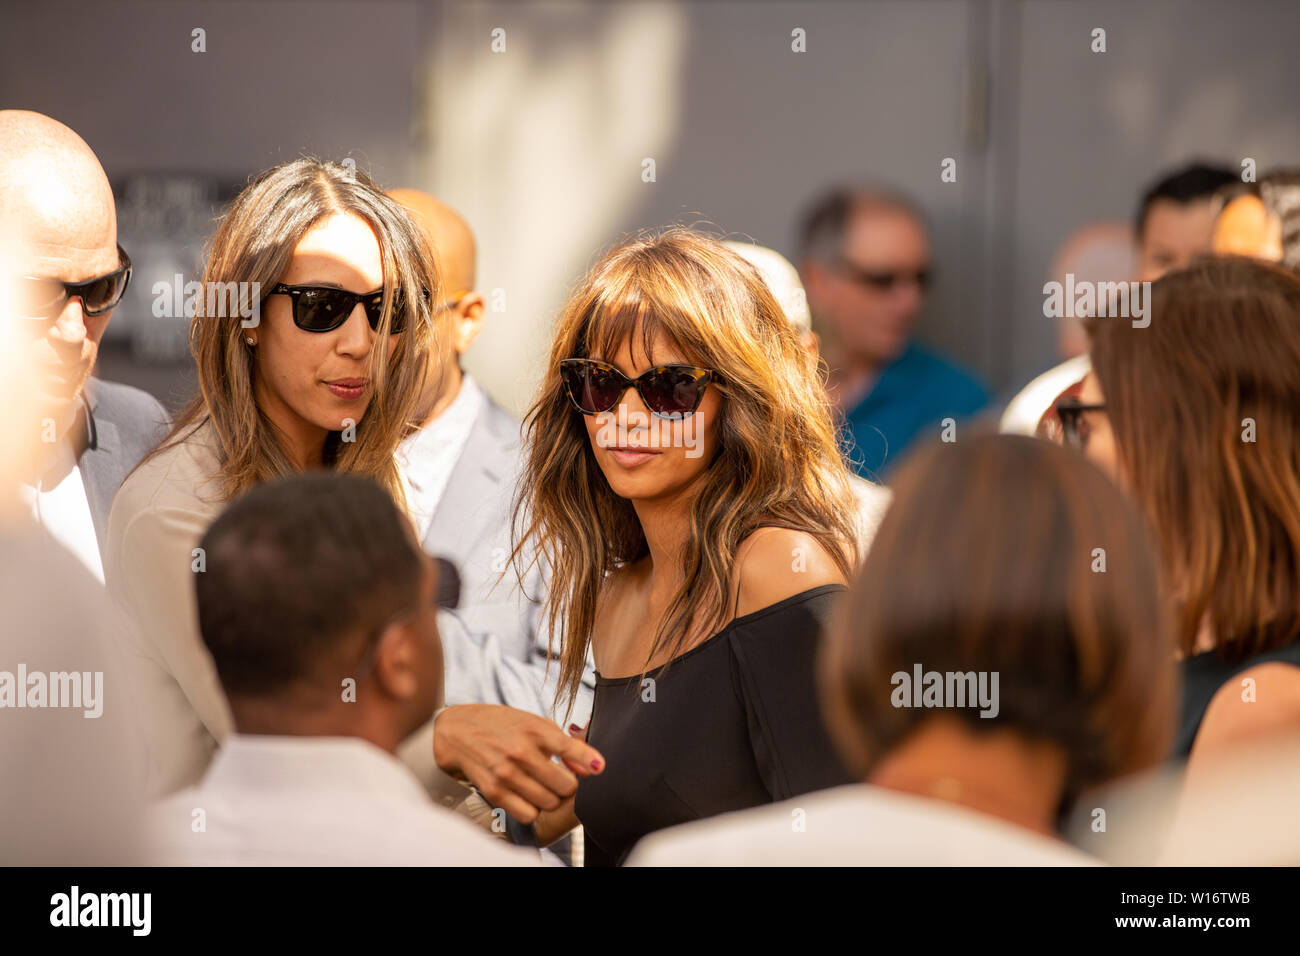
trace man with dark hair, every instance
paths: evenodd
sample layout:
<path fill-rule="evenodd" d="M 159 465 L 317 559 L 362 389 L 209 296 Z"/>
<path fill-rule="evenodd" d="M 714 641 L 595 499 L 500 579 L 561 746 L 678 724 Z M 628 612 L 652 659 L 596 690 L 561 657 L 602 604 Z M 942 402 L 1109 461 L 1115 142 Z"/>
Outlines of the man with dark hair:
<path fill-rule="evenodd" d="M 1217 208 L 1214 200 L 1221 190 L 1241 183 L 1240 177 L 1228 168 L 1195 162 L 1165 175 L 1146 189 L 1142 196 L 1135 220 L 1135 231 L 1138 247 L 1138 281 L 1154 281 L 1167 272 L 1186 268 L 1194 258 L 1209 252 Z"/>
<path fill-rule="evenodd" d="M 524 865 L 537 862 L 535 854 L 509 848 L 463 818 L 432 803 L 420 781 L 394 756 L 399 745 L 428 721 L 443 697 L 443 662 L 436 617 L 437 569 L 388 495 L 369 479 L 341 474 L 308 474 L 262 484 L 235 501 L 215 520 L 199 544 L 203 570 L 195 576 L 200 630 L 228 699 L 236 729 L 199 784 L 158 804 L 151 829 L 152 848 L 159 862 L 194 864 Z"/>
<path fill-rule="evenodd" d="M 815 203 L 802 224 L 798 255 L 800 270 L 829 366 L 828 391 L 847 420 L 854 446 L 849 452 L 850 466 L 867 477 L 896 462 L 915 437 L 946 418 L 962 419 L 983 409 L 988 397 L 984 388 L 969 372 L 917 343 L 912 334 L 930 279 L 930 246 L 923 218 L 911 201 L 889 192 L 839 189 Z"/>

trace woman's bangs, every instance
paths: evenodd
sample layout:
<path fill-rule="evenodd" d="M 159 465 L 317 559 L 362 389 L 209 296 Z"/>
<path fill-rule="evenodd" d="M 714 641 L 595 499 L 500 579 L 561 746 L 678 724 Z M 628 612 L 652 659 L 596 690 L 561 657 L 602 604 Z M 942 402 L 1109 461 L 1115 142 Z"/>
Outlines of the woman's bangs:
<path fill-rule="evenodd" d="M 592 305 L 579 346 L 584 350 L 583 354 L 608 361 L 636 336 L 640 340 L 632 349 L 636 358 L 643 356 L 648 364 L 660 364 L 666 360 L 661 350 L 666 347 L 675 352 L 677 360 L 692 363 L 701 362 L 702 355 L 685 343 L 698 339 L 691 318 L 683 311 L 681 304 L 659 293 L 657 289 L 647 288 L 638 283 L 628 281 L 610 286 L 599 294 Z M 653 347 L 660 345 L 660 352 L 656 354 Z"/>

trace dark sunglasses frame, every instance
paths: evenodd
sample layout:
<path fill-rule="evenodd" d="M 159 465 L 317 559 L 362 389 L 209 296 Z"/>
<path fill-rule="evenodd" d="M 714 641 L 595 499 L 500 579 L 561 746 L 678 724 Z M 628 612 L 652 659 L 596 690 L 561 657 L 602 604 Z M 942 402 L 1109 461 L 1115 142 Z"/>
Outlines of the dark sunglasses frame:
<path fill-rule="evenodd" d="M 840 272 L 858 285 L 868 287 L 878 291 L 890 291 L 897 285 L 911 278 L 922 291 L 928 290 L 933 280 L 933 274 L 930 268 L 910 272 L 900 271 L 890 271 L 878 272 L 865 269 L 844 258 L 840 258 L 838 267 Z"/>
<path fill-rule="evenodd" d="M 1063 436 L 1067 445 L 1082 450 L 1084 443 L 1079 431 L 1079 424 L 1085 412 L 1106 411 L 1106 404 L 1090 404 L 1084 403 L 1075 396 L 1059 400 L 1055 407 L 1057 415 L 1061 422 Z"/>
<path fill-rule="evenodd" d="M 74 298 L 80 298 L 85 316 L 98 317 L 114 309 L 122 301 L 133 273 L 131 260 L 121 245 L 117 244 L 119 268 L 107 274 L 81 282 L 73 283 L 45 277 L 25 276 L 24 281 L 37 282 L 61 286 L 63 291 L 63 297 L 56 307 L 52 305 L 47 314 L 27 317 L 36 321 L 47 321 L 60 313 L 68 301 Z M 109 281 L 120 282 L 115 295 L 110 301 L 95 308 L 90 308 L 85 297 L 91 286 Z"/>
<path fill-rule="evenodd" d="M 324 333 L 334 331 L 346 323 L 358 303 L 362 304 L 372 331 L 377 331 L 382 315 L 384 290 L 362 294 L 325 286 L 291 285 L 280 283 L 273 287 L 269 295 L 283 294 L 291 297 L 293 321 L 298 328 L 312 333 Z M 318 295 L 326 306 L 337 311 L 332 324 L 324 327 L 317 327 L 304 323 L 300 311 L 305 295 Z M 405 331 L 406 317 L 400 292 L 396 293 L 391 331 L 395 334 Z"/>
<path fill-rule="evenodd" d="M 619 404 L 625 391 L 630 387 L 636 389 L 646 407 L 657 417 L 669 420 L 680 420 L 693 414 L 697 410 L 709 383 L 719 381 L 717 374 L 710 370 L 688 365 L 660 365 L 647 370 L 634 379 L 627 376 L 616 367 L 606 362 L 584 358 L 571 358 L 560 361 L 559 365 L 566 394 L 574 408 L 585 415 L 593 415 L 608 412 Z M 668 373 L 687 373 L 693 380 L 695 395 L 689 410 L 667 412 L 659 409 L 647 394 L 646 386 L 652 386 L 654 381 Z M 619 386 L 613 400 L 604 408 L 584 408 L 575 392 L 576 383 L 570 376 L 589 368 L 599 370 L 615 376 Z"/>

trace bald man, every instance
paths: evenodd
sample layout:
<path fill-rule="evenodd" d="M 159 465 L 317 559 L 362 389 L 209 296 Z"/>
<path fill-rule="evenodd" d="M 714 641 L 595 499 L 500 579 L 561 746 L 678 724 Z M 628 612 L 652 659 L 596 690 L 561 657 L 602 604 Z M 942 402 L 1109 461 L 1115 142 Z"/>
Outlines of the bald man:
<path fill-rule="evenodd" d="M 454 362 L 437 355 L 423 399 L 423 426 L 404 442 L 397 456 L 408 486 L 408 501 L 425 551 L 454 561 L 461 575 L 461 601 L 455 613 L 470 634 L 451 628 L 444 629 L 446 704 L 490 703 L 506 705 L 554 719 L 564 717 L 553 708 L 558 667 L 546 668 L 547 643 L 539 607 L 546 591 L 542 574 L 534 568 L 521 583 L 506 561 L 510 553 L 511 508 L 521 465 L 520 422 L 493 401 L 459 363 L 481 330 L 485 309 L 484 297 L 476 290 L 476 247 L 472 230 L 457 212 L 428 194 L 400 188 L 390 193 L 425 231 L 434 250 L 444 295 L 435 321 L 450 339 Z M 590 708 L 595 669 L 589 669 L 571 718 L 584 725 Z"/>
<path fill-rule="evenodd" d="M 27 360 L 36 380 L 30 399 L 40 420 L 42 445 L 22 478 L 22 497 L 42 526 L 103 582 L 102 552 L 111 502 L 123 479 L 166 433 L 167 417 L 159 402 L 140 390 L 91 378 L 100 342 L 130 277 L 129 260 L 118 245 L 114 198 L 106 175 L 90 147 L 73 130 L 40 113 L 4 109 L 0 113 L 0 220 L 19 224 L 27 240 L 6 266 L 16 274 L 8 278 L 16 293 L 11 308 L 20 314 Z"/>

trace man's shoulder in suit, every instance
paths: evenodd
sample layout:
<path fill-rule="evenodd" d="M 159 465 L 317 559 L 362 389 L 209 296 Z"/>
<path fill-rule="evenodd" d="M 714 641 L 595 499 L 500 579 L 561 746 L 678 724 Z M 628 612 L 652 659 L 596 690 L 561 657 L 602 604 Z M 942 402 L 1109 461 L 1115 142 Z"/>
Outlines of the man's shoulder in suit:
<path fill-rule="evenodd" d="M 154 448 L 166 435 L 170 427 L 170 418 L 162 405 L 155 397 L 140 389 L 124 384 L 93 378 L 87 383 L 86 397 L 96 422 L 110 422 L 116 427 L 124 456 L 138 460 Z"/>

